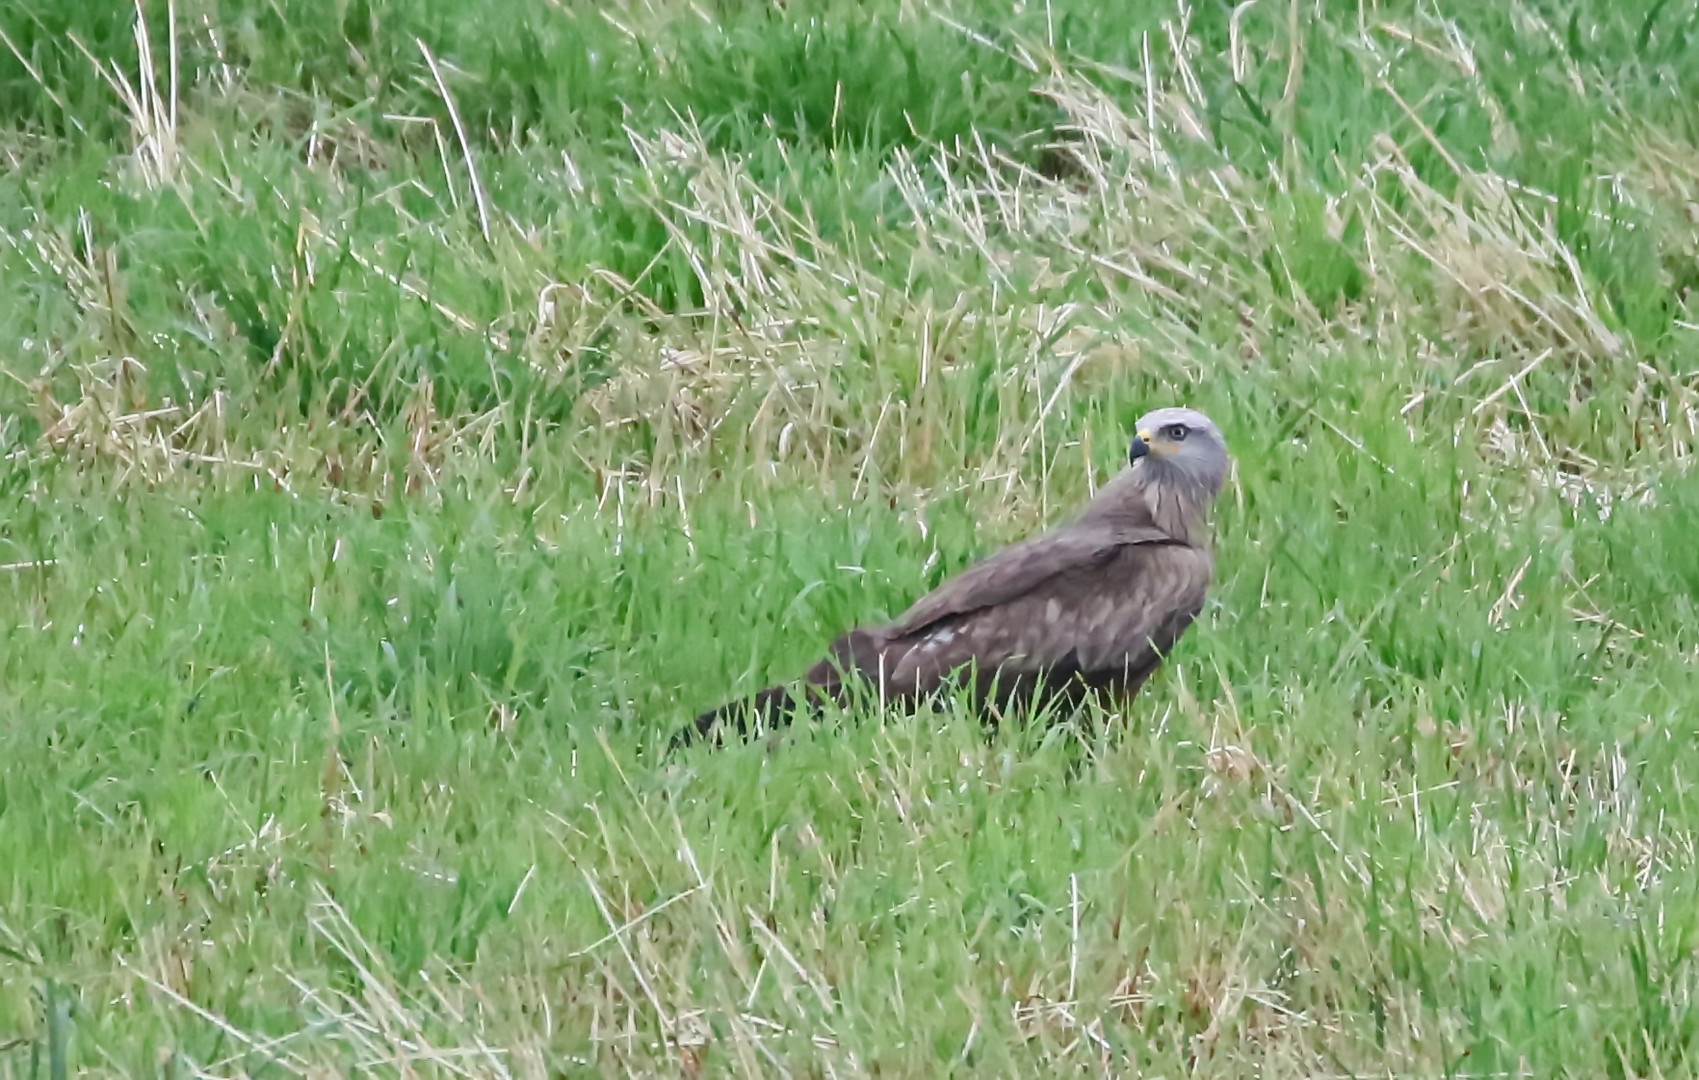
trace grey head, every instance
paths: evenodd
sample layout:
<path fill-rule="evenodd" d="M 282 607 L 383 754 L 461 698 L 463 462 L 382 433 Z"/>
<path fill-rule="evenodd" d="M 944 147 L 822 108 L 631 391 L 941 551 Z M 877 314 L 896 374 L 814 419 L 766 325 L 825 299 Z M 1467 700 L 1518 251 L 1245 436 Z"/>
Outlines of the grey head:
<path fill-rule="evenodd" d="M 1197 410 L 1181 407 L 1166 407 L 1149 412 L 1137 422 L 1137 433 L 1130 446 L 1129 462 L 1147 483 L 1178 490 L 1193 499 L 1211 500 L 1218 494 L 1224 484 L 1230 461 L 1224 438 L 1214 422 Z"/>

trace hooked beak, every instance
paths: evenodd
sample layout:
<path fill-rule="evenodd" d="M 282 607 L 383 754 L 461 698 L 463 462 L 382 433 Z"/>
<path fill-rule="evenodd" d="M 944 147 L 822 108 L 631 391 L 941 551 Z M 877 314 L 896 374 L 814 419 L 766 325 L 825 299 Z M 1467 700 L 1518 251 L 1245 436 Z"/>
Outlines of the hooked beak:
<path fill-rule="evenodd" d="M 1129 464 L 1135 463 L 1140 459 L 1145 457 L 1151 452 L 1147 433 L 1140 431 L 1132 441 L 1129 452 Z"/>

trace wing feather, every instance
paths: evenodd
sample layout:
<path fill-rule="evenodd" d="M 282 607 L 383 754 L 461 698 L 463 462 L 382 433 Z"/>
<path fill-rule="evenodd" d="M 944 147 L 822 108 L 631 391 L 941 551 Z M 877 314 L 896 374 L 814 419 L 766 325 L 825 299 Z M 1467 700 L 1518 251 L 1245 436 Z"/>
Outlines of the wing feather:
<path fill-rule="evenodd" d="M 1089 561 L 1082 558 L 1054 571 L 1005 602 L 963 605 L 922 622 L 918 631 L 891 634 L 886 640 L 890 683 L 906 691 L 925 692 L 953 671 L 973 662 L 982 674 L 995 670 L 1006 676 L 1081 674 L 1092 681 L 1137 683 L 1155 667 L 1201 609 L 1213 565 L 1209 552 L 1176 543 L 1116 544 Z M 994 594 L 986 588 L 978 598 Z"/>
<path fill-rule="evenodd" d="M 906 636 L 920 632 L 933 623 L 988 608 L 1006 605 L 1060 577 L 1097 574 L 1128 545 L 1168 543 L 1168 535 L 1153 527 L 1134 528 L 1071 528 L 1011 545 L 977 563 L 919 599 L 886 629 L 890 634 Z"/>

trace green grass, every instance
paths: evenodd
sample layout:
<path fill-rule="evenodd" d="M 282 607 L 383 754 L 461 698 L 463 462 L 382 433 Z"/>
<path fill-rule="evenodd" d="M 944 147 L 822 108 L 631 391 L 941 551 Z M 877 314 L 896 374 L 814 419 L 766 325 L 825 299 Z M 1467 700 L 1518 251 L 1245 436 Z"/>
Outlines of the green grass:
<path fill-rule="evenodd" d="M 1699 658 L 1698 283 L 1698 16 L 1679 4 L 1302 5 L 1011 3 L 582 4 L 219 0 L 146 9 L 147 65 L 122 5 L 23 1 L 0 14 L 0 1075 L 1381 1075 L 1680 1076 L 1694 1073 Z M 1202 619 L 1130 709 L 984 731 L 960 711 L 828 717 L 780 743 L 663 757 L 664 740 L 695 711 L 799 670 L 848 624 L 887 616 L 977 556 L 1067 516 L 1120 464 L 1134 417 L 1182 401 L 1218 419 L 1237 459 L 1217 516 L 1219 580 Z"/>

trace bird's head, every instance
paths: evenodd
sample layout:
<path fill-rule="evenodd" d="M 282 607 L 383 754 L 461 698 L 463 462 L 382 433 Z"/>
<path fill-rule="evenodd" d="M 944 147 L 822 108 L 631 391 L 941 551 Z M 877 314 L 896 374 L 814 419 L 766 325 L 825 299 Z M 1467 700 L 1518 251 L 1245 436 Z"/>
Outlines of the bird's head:
<path fill-rule="evenodd" d="M 1205 414 L 1189 408 L 1169 407 L 1152 411 L 1140 419 L 1129 452 L 1129 461 L 1134 468 L 1148 474 L 1150 479 L 1159 483 L 1180 483 L 1205 492 L 1212 497 L 1222 488 L 1229 465 L 1228 451 L 1220 430 Z"/>

